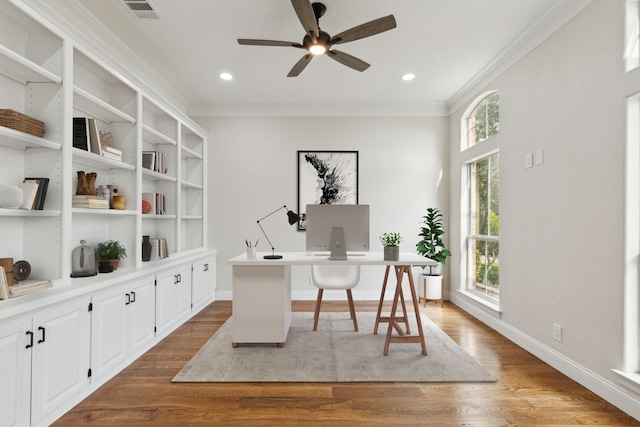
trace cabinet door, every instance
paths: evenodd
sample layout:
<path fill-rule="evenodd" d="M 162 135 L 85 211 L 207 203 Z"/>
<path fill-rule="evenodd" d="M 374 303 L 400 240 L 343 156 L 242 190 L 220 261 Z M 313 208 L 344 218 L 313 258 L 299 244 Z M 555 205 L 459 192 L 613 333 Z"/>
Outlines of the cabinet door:
<path fill-rule="evenodd" d="M 155 277 L 148 277 L 130 287 L 130 298 L 131 302 L 129 306 L 128 324 L 124 326 L 130 330 L 128 334 L 130 341 L 129 347 L 133 353 L 154 339 L 155 335 L 154 331 L 155 323 Z"/>
<path fill-rule="evenodd" d="M 92 381 L 97 381 L 105 374 L 110 372 L 122 362 L 127 355 L 124 336 L 126 311 L 131 302 L 127 300 L 125 284 L 93 296 L 92 301 L 93 305 L 91 331 L 91 353 Z"/>
<path fill-rule="evenodd" d="M 30 425 L 31 356 L 32 352 L 30 347 L 32 342 L 31 329 L 31 317 L 0 326 L 0 359 L 2 363 L 2 381 L 0 381 L 0 426 Z"/>
<path fill-rule="evenodd" d="M 37 315 L 33 317 L 34 343 L 32 361 L 32 423 L 36 424 L 79 392 L 89 384 L 88 374 L 90 363 L 90 315 L 88 309 L 91 298 L 87 297 Z"/>
<path fill-rule="evenodd" d="M 197 262 L 193 264 L 192 291 L 192 302 L 194 308 L 200 308 L 200 305 L 209 300 L 213 295 L 215 291 L 215 258 Z"/>
<path fill-rule="evenodd" d="M 189 265 L 177 271 L 177 281 L 176 285 L 177 299 L 177 318 L 182 318 L 190 316 L 192 305 L 192 297 L 191 293 L 192 289 L 191 270 L 191 265 Z"/>
<path fill-rule="evenodd" d="M 177 305 L 176 276 L 173 271 L 167 271 L 156 276 L 156 334 L 160 335 L 170 329 L 174 321 L 177 317 Z"/>

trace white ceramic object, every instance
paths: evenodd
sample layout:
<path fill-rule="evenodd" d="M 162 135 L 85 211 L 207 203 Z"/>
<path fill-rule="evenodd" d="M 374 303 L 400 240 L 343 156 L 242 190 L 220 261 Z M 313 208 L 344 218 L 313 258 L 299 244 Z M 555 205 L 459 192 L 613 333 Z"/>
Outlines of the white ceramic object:
<path fill-rule="evenodd" d="M 22 189 L 17 186 L 9 185 L 0 185 L 0 208 L 13 209 L 17 209 L 22 205 L 23 201 L 23 193 Z"/>

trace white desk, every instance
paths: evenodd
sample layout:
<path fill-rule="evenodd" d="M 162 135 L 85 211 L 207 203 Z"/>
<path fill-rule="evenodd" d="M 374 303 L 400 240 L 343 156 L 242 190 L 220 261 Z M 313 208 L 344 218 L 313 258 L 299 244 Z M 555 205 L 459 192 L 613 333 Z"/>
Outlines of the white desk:
<path fill-rule="evenodd" d="M 422 353 L 426 356 L 426 347 L 420 319 L 420 313 L 410 266 L 422 266 L 437 265 L 434 261 L 413 253 L 401 253 L 398 261 L 384 261 L 382 252 L 369 252 L 350 257 L 346 260 L 329 260 L 326 255 L 308 255 L 303 252 L 278 252 L 284 258 L 275 260 L 266 260 L 262 258 L 266 253 L 258 253 L 255 259 L 248 259 L 244 253 L 229 260 L 228 264 L 232 266 L 233 315 L 232 344 L 235 348 L 240 343 L 275 343 L 280 347 L 284 346 L 291 321 L 291 266 L 298 265 L 387 265 L 380 299 L 374 333 L 377 333 L 378 323 L 389 322 L 384 352 L 387 356 L 389 343 L 413 342 L 422 344 Z M 401 284 L 405 273 L 409 278 L 412 300 L 419 331 L 417 336 L 410 336 Z M 390 317 L 381 317 L 381 311 L 388 278 L 392 266 L 396 276 L 396 288 Z M 403 317 L 396 317 L 398 302 L 403 305 Z M 405 323 L 405 332 L 398 326 L 401 321 Z M 397 330 L 398 336 L 391 335 L 393 330 Z"/>

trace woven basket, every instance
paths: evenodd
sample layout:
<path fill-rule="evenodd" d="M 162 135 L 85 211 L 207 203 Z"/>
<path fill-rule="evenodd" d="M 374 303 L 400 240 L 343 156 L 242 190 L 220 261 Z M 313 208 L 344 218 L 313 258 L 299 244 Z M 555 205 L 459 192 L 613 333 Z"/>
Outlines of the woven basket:
<path fill-rule="evenodd" d="M 40 137 L 44 136 L 44 122 L 38 120 L 10 109 L 0 109 L 0 126 L 2 126 Z"/>

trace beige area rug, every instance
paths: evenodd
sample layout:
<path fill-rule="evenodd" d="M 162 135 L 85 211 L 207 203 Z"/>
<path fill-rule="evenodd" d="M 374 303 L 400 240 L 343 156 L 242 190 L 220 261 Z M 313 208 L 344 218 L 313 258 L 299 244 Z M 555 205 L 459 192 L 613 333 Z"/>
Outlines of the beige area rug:
<path fill-rule="evenodd" d="M 281 348 L 271 344 L 240 344 L 236 349 L 231 346 L 231 318 L 225 323 L 173 379 L 173 382 L 494 382 L 494 378 L 426 316 L 421 314 L 428 355 L 422 356 L 420 343 L 391 343 L 388 356 L 383 355 L 387 324 L 380 324 L 377 336 L 373 334 L 376 313 L 357 312 L 359 332 L 353 331 L 353 325 L 347 312 L 322 312 L 317 332 L 313 331 L 313 313 L 299 313 L 295 312 L 285 346 Z M 413 320 L 409 327 L 414 335 L 417 331 L 414 313 L 409 313 Z"/>
<path fill-rule="evenodd" d="M 425 315 L 421 314 L 428 355 L 422 356 L 420 343 L 390 344 L 388 357 L 382 354 L 387 330 L 387 323 L 380 324 L 377 335 L 373 334 L 376 313 L 357 312 L 359 332 L 355 332 L 348 312 L 322 312 L 317 332 L 313 332 L 313 313 L 294 313 L 290 330 L 284 347 L 279 348 L 272 344 L 241 344 L 236 348 L 231 347 L 231 318 L 223 325 L 173 379 L 173 382 L 494 382 L 494 378 Z M 409 313 L 414 322 L 409 324 L 413 335 L 417 332 L 414 313 Z"/>

